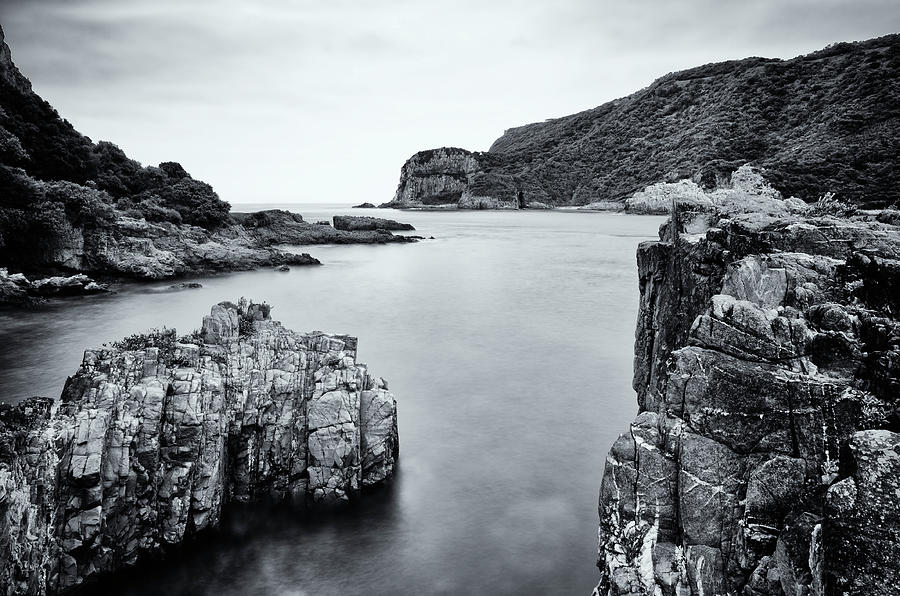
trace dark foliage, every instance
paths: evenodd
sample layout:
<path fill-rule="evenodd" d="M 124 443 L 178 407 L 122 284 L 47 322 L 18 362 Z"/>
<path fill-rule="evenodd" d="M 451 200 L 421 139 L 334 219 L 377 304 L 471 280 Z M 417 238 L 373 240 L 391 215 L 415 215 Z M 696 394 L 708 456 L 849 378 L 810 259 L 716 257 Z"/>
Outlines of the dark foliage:
<path fill-rule="evenodd" d="M 59 116 L 55 109 L 31 90 L 28 83 L 11 62 L 0 32 L 0 98 L 0 265 L 41 261 L 41 253 L 61 244 L 78 229 L 110 225 L 119 213 L 159 222 L 186 223 L 214 229 L 226 222 L 230 206 L 219 198 L 210 185 L 192 178 L 178 162 L 164 162 L 158 167 L 145 167 L 130 158 L 116 145 L 103 141 L 94 143 Z"/>
<path fill-rule="evenodd" d="M 148 348 L 159 348 L 160 361 L 167 363 L 172 362 L 175 352 L 175 345 L 177 341 L 177 333 L 175 329 L 164 328 L 160 329 L 152 329 L 145 333 L 134 334 L 112 343 L 112 347 L 125 351 L 135 351 L 144 350 Z"/>
<path fill-rule="evenodd" d="M 836 44 L 816 53 L 785 61 L 756 58 L 713 64 L 667 75 L 635 94 L 574 115 L 510 129 L 479 160 L 489 156 L 495 160 L 484 169 L 494 175 L 484 182 L 497 185 L 495 196 L 505 195 L 508 184 L 499 184 L 503 178 L 526 192 L 528 199 L 561 204 L 584 204 L 592 200 L 622 198 L 655 182 L 690 177 L 710 187 L 747 161 L 764 168 L 773 185 L 785 195 L 813 201 L 831 191 L 838 199 L 869 207 L 889 206 L 900 196 L 900 34 L 863 42 Z"/>

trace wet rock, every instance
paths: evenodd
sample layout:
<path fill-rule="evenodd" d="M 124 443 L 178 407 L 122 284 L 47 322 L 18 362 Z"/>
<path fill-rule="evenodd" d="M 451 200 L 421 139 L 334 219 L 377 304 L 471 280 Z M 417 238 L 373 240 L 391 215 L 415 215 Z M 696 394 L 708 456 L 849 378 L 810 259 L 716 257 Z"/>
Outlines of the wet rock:
<path fill-rule="evenodd" d="M 276 273 L 277 272 L 289 272 L 291 268 L 287 265 L 281 265 L 275 268 Z"/>
<path fill-rule="evenodd" d="M 396 404 L 383 379 L 369 376 L 365 365 L 356 362 L 356 341 L 353 337 L 296 333 L 271 320 L 268 306 L 243 301 L 216 305 L 204 320 L 200 343 L 170 343 L 137 349 L 132 337 L 128 349 L 111 346 L 85 352 L 82 366 L 68 381 L 55 415 L 50 415 L 50 400 L 35 398 L 13 406 L 0 405 L 0 578 L 6 594 L 61 593 L 217 525 L 227 502 L 286 501 L 297 503 L 336 503 L 359 498 L 362 489 L 391 479 L 398 455 Z"/>

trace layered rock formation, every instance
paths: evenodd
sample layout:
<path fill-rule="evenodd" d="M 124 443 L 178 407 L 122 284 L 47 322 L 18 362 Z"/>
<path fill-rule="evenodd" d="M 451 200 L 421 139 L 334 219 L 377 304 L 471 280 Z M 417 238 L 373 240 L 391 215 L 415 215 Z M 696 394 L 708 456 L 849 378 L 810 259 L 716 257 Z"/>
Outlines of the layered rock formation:
<path fill-rule="evenodd" d="M 866 219 L 679 212 L 661 231 L 661 241 L 641 244 L 638 252 L 641 298 L 635 349 L 635 384 L 640 414 L 609 451 L 600 496 L 599 566 L 602 574 L 598 595 L 780 595 L 895 594 L 900 581 L 900 450 L 900 420 L 897 400 L 900 376 L 900 228 Z"/>
<path fill-rule="evenodd" d="M 226 503 L 264 500 L 333 503 L 354 499 L 364 489 L 391 478 L 398 453 L 396 403 L 384 380 L 369 375 L 365 365 L 357 363 L 355 337 L 296 333 L 269 319 L 269 307 L 245 302 L 215 305 L 200 331 L 176 341 L 174 331 L 131 337 L 113 346 L 85 352 L 82 367 L 68 380 L 57 410 L 51 415 L 49 399 L 35 398 L 0 409 L 0 584 L 6 594 L 59 593 L 131 564 L 218 524 Z"/>
<path fill-rule="evenodd" d="M 476 208 L 509 208 L 537 202 L 558 206 L 576 206 L 612 200 L 620 201 L 656 182 L 690 179 L 706 190 L 721 185 L 738 166 L 750 162 L 767 170 L 775 188 L 785 196 L 814 201 L 829 191 L 856 205 L 882 208 L 897 202 L 900 172 L 896 142 L 900 128 L 900 34 L 861 42 L 834 44 L 818 52 L 788 60 L 756 58 L 710 64 L 664 76 L 634 94 L 576 114 L 509 129 L 485 152 L 470 152 L 460 149 L 436 149 L 414 154 L 403 167 L 397 193 L 388 206 L 405 207 L 453 206 Z"/>

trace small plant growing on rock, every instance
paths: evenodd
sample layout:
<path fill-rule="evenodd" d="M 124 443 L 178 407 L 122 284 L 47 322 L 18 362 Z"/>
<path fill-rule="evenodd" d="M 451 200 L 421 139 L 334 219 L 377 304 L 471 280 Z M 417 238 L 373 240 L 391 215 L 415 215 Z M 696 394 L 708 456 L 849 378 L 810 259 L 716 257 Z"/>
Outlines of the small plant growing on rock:
<path fill-rule="evenodd" d="M 180 336 L 177 340 L 178 343 L 187 344 L 203 345 L 202 332 L 198 329 L 194 329 L 191 333 Z"/>
<path fill-rule="evenodd" d="M 112 343 L 111 346 L 117 349 L 125 351 L 131 351 L 144 350 L 148 348 L 158 348 L 161 362 L 171 362 L 174 357 L 175 348 L 175 344 L 177 340 L 177 333 L 175 329 L 169 329 L 164 327 L 161 329 L 152 329 L 145 333 L 137 333 Z"/>
<path fill-rule="evenodd" d="M 814 217 L 832 216 L 837 217 L 847 217 L 853 215 L 856 211 L 856 207 L 848 202 L 835 198 L 835 192 L 828 192 L 811 205 L 807 214 Z"/>

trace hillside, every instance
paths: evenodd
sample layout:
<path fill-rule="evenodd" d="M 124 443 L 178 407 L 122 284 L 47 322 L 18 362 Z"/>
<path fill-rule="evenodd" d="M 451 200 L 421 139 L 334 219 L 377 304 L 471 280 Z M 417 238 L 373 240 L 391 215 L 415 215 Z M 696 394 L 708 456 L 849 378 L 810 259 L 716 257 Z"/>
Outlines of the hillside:
<path fill-rule="evenodd" d="M 457 149 L 432 150 L 415 155 L 404 166 L 393 206 L 452 204 L 463 198 L 463 207 L 518 207 L 535 201 L 557 205 L 582 205 L 601 200 L 621 200 L 653 183 L 690 178 L 709 189 L 727 182 L 731 171 L 748 162 L 763 169 L 769 181 L 784 195 L 813 201 L 828 192 L 863 207 L 883 207 L 897 202 L 900 192 L 900 34 L 862 42 L 834 44 L 818 52 L 788 60 L 753 58 L 712 64 L 666 75 L 634 94 L 570 116 L 509 129 L 484 154 Z"/>
<path fill-rule="evenodd" d="M 209 184 L 195 179 L 178 163 L 168 162 L 146 168 L 108 141 L 94 142 L 61 117 L 53 107 L 34 92 L 28 79 L 16 68 L 0 28 L 0 304 L 20 301 L 47 293 L 39 276 L 62 273 L 75 276 L 50 278 L 54 292 L 61 283 L 67 291 L 84 286 L 99 287 L 83 274 L 104 278 L 162 279 L 211 271 L 250 269 L 261 266 L 318 264 L 310 255 L 280 251 L 279 245 L 410 242 L 416 238 L 393 235 L 387 230 L 351 231 L 305 222 L 299 214 L 276 210 L 250 214 L 230 214 L 230 204 L 221 200 Z"/>
<path fill-rule="evenodd" d="M 208 228 L 222 225 L 231 207 L 218 197 L 210 185 L 194 179 L 177 163 L 167 162 L 155 167 L 145 167 L 128 157 L 114 143 L 95 142 L 80 133 L 49 104 L 32 91 L 31 85 L 12 62 L 10 50 L 0 28 L 0 263 L 25 266 L 42 264 L 59 243 L 72 234 L 72 228 L 91 228 L 111 224 L 119 213 L 156 222 L 186 223 Z"/>

